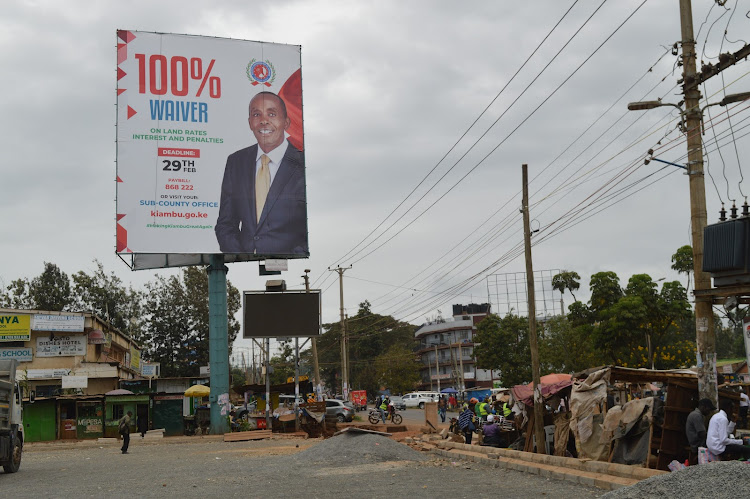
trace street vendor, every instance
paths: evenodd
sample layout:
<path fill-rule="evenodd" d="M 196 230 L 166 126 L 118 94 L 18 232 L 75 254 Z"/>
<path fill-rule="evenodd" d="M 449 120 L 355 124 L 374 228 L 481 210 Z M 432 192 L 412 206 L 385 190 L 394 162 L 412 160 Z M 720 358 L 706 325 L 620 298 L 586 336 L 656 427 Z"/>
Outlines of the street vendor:
<path fill-rule="evenodd" d="M 688 415 L 686 423 L 686 435 L 690 448 L 689 463 L 692 465 L 697 464 L 698 447 L 706 447 L 706 438 L 707 432 L 705 424 L 705 418 L 716 408 L 709 398 L 699 400 L 697 408 Z"/>
<path fill-rule="evenodd" d="M 467 404 L 463 404 L 461 413 L 459 414 L 458 423 L 459 428 L 464 434 L 466 444 L 471 445 L 473 434 L 476 428 L 476 417 L 473 409 Z"/>
<path fill-rule="evenodd" d="M 729 415 L 733 415 L 734 406 L 734 402 L 727 399 L 720 400 L 720 409 L 717 413 L 713 415 L 709 423 L 706 440 L 708 450 L 716 456 L 721 457 L 727 453 L 738 455 L 746 459 L 750 459 L 750 446 L 744 446 L 742 440 L 730 438 L 728 430 L 729 424 Z"/>
<path fill-rule="evenodd" d="M 487 446 L 501 447 L 502 440 L 500 436 L 500 429 L 496 422 L 495 416 L 490 413 L 487 417 L 487 422 L 482 428 L 483 436 L 482 445 Z"/>

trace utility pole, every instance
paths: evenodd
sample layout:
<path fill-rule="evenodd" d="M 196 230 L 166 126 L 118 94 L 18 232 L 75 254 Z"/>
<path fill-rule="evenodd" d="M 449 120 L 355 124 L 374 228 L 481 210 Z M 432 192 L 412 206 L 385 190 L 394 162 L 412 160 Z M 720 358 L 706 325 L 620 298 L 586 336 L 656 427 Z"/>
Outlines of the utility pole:
<path fill-rule="evenodd" d="M 437 390 L 439 393 L 441 389 L 440 380 L 439 364 L 438 353 L 438 347 L 436 343 L 435 348 L 435 352 L 436 360 L 435 358 L 436 372 L 437 386 Z"/>
<path fill-rule="evenodd" d="M 312 337 L 311 339 L 314 373 L 314 380 L 315 386 L 314 388 L 317 402 L 322 400 L 322 391 L 317 350 L 317 341 L 316 337 Z M 310 269 L 305 269 L 303 278 L 305 282 L 306 293 L 310 293 L 309 275 Z"/>
<path fill-rule="evenodd" d="M 716 374 L 716 344 L 711 297 L 697 296 L 699 291 L 712 289 L 710 275 L 702 270 L 703 254 L 703 235 L 707 222 L 701 129 L 700 91 L 696 79 L 696 59 L 691 0 L 680 0 L 679 5 L 680 10 L 682 45 L 683 83 L 688 161 L 687 165 L 691 208 L 691 223 L 694 276 L 696 330 L 696 336 L 698 363 L 698 382 L 699 398 L 709 398 L 718 408 L 718 392 Z"/>
<path fill-rule="evenodd" d="M 524 234 L 526 269 L 528 309 L 529 331 L 529 338 L 531 354 L 532 376 L 534 387 L 533 396 L 534 404 L 534 432 L 536 439 L 537 453 L 545 453 L 545 436 L 543 426 L 543 407 L 540 380 L 540 366 L 538 352 L 536 321 L 534 276 L 532 263 L 528 189 L 528 164 L 522 164 L 522 178 L 523 194 L 522 207 L 524 230 Z"/>
<path fill-rule="evenodd" d="M 348 382 L 348 377 L 347 373 L 348 369 L 346 355 L 346 340 L 344 304 L 343 279 L 344 272 L 352 268 L 351 264 L 349 267 L 343 267 L 339 266 L 334 269 L 327 269 L 330 271 L 334 271 L 339 274 L 340 290 L 340 317 L 341 339 L 341 359 L 342 365 L 341 369 L 342 373 L 342 393 L 344 400 L 348 400 L 348 393 L 349 389 Z"/>

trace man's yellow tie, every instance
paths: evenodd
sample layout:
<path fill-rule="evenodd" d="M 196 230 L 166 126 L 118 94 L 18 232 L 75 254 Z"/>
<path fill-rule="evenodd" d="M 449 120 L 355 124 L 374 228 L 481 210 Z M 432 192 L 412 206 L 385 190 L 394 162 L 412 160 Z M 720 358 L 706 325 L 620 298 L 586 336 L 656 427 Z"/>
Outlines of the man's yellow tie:
<path fill-rule="evenodd" d="M 256 216 L 257 217 L 256 221 L 259 221 L 265 204 L 270 187 L 271 180 L 270 179 L 270 171 L 269 167 L 270 159 L 267 155 L 263 154 L 261 157 L 261 166 L 256 175 L 255 186 Z"/>

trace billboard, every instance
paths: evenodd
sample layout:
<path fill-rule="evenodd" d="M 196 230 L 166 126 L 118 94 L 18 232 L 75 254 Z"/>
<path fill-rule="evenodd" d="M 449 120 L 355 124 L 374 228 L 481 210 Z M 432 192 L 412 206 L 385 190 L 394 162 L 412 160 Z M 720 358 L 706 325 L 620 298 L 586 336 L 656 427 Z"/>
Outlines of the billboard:
<path fill-rule="evenodd" d="M 263 291 L 244 291 L 243 296 L 243 338 L 269 337 L 273 338 L 292 337 L 308 337 L 320 335 L 321 301 L 320 290 L 312 290 L 308 293 L 304 291 L 269 292 Z"/>
<path fill-rule="evenodd" d="M 300 46 L 184 35 L 117 30 L 117 254 L 131 256 L 135 269 L 207 263 L 209 254 L 224 253 L 229 261 L 309 257 L 307 223 Z"/>
<path fill-rule="evenodd" d="M 31 332 L 31 316 L 27 315 L 12 315 L 4 314 L 0 316 L 0 341 L 29 341 Z"/>

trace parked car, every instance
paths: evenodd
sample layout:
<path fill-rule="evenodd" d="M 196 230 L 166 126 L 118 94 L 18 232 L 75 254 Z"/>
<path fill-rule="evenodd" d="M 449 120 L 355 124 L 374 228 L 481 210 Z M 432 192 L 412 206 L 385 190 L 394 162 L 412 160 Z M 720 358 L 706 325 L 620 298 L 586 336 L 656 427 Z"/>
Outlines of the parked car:
<path fill-rule="evenodd" d="M 392 403 L 397 410 L 406 410 L 406 406 L 404 400 L 404 398 L 400 396 L 391 396 L 390 399 Z"/>
<path fill-rule="evenodd" d="M 418 407 L 423 410 L 425 403 L 430 402 L 436 402 L 438 399 L 440 394 L 437 392 L 414 392 L 403 395 L 403 399 L 406 407 Z"/>
<path fill-rule="evenodd" d="M 355 413 L 353 406 L 345 405 L 350 403 L 346 403 L 340 400 L 332 399 L 326 399 L 326 416 L 334 416 L 340 422 L 351 422 Z"/>

